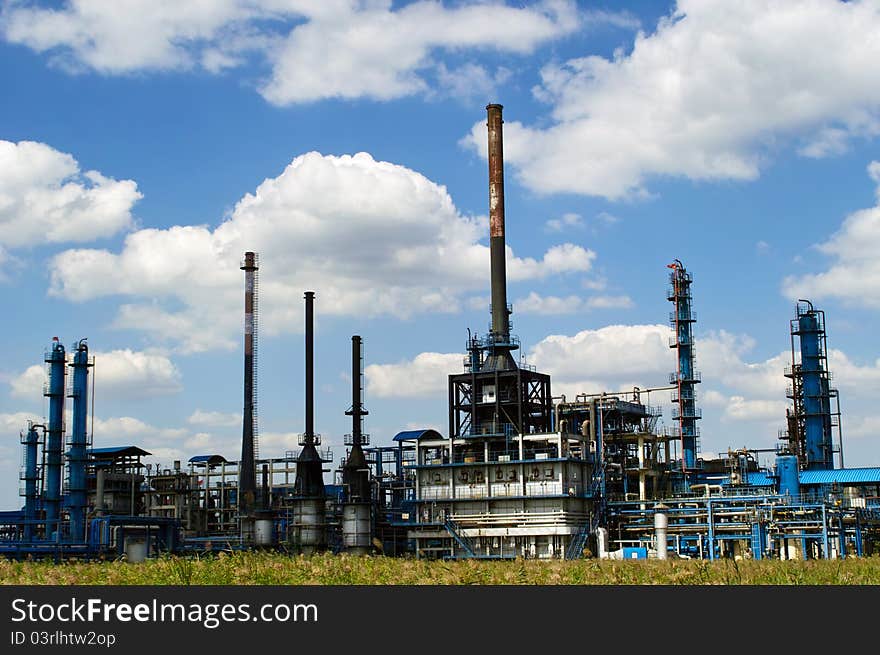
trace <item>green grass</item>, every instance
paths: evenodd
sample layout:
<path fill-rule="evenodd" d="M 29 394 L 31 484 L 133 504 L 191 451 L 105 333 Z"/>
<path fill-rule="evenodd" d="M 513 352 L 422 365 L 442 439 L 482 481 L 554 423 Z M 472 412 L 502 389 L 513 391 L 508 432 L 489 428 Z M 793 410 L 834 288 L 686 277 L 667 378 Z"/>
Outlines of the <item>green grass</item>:
<path fill-rule="evenodd" d="M 343 555 L 290 556 L 268 553 L 242 553 L 202 558 L 165 557 L 138 564 L 119 562 L 71 562 L 65 563 L 0 561 L 0 584 L 102 585 L 208 585 L 315 584 L 334 585 L 393 584 L 440 585 L 481 584 L 669 584 L 673 585 L 734 584 L 820 585 L 839 584 L 880 584 L 880 557 L 824 561 L 643 561 L 636 562 L 587 560 L 573 561 L 432 561 L 378 557 L 354 557 Z"/>

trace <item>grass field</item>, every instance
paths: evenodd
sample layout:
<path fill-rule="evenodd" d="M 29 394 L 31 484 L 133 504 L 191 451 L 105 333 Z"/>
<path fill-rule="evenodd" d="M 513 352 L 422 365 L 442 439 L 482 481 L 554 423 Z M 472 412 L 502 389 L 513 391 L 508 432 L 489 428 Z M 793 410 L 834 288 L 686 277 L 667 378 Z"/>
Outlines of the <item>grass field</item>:
<path fill-rule="evenodd" d="M 198 559 L 169 557 L 137 564 L 121 562 L 54 563 L 0 561 L 0 584 L 44 584 L 67 585 L 90 584 L 130 585 L 253 585 L 270 584 L 380 585 L 539 584 L 665 584 L 670 585 L 735 584 L 821 585 L 834 584 L 880 584 L 880 558 L 816 561 L 742 561 L 724 560 L 716 562 L 688 561 L 642 561 L 638 562 L 586 560 L 574 561 L 431 561 L 377 557 L 358 557 L 326 555 L 290 557 L 272 553 L 243 553 Z"/>

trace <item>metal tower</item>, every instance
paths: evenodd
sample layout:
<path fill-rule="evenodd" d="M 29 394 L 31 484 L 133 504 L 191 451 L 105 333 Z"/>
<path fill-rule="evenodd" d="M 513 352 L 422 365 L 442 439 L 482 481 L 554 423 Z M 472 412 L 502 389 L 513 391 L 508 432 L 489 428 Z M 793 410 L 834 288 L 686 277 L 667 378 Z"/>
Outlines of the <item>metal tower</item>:
<path fill-rule="evenodd" d="M 25 526 L 23 531 L 24 540 L 29 541 L 35 537 L 36 533 L 39 503 L 39 486 L 41 478 L 41 472 L 39 467 L 38 452 L 39 447 L 42 442 L 38 429 L 42 429 L 45 436 L 45 426 L 36 424 L 29 421 L 27 435 L 21 435 L 21 441 L 25 448 L 24 466 L 20 477 L 24 483 L 24 496 L 25 500 L 24 511 Z"/>
<path fill-rule="evenodd" d="M 696 406 L 696 396 L 695 385 L 701 381 L 701 375 L 695 368 L 695 355 L 692 328 L 697 316 L 692 312 L 692 302 L 691 289 L 692 277 L 686 270 L 680 260 L 676 259 L 668 268 L 672 269 L 667 297 L 674 305 L 674 310 L 670 315 L 670 324 L 676 334 L 670 338 L 670 347 L 678 349 L 677 370 L 670 374 L 669 382 L 677 387 L 672 394 L 673 409 L 671 417 L 679 423 L 674 430 L 675 436 L 681 439 L 682 449 L 682 471 L 689 471 L 697 468 L 697 458 L 699 451 L 699 429 L 696 423 L 701 417 L 701 412 Z"/>
<path fill-rule="evenodd" d="M 57 337 L 53 337 L 51 349 L 44 358 L 49 367 L 49 382 L 43 393 L 49 399 L 49 423 L 46 444 L 44 449 L 45 461 L 44 470 L 45 474 L 43 494 L 43 505 L 45 509 L 46 532 L 47 539 L 54 540 L 52 536 L 60 527 L 62 463 L 63 435 L 65 430 L 64 419 L 66 360 L 65 349 Z"/>
<path fill-rule="evenodd" d="M 71 365 L 73 372 L 73 382 L 70 396 L 72 400 L 73 424 L 69 442 L 68 463 L 68 503 L 70 518 L 70 540 L 77 543 L 85 541 L 85 518 L 87 507 L 87 487 L 86 478 L 88 459 L 88 449 L 91 444 L 87 423 L 88 415 L 88 369 L 94 365 L 94 361 L 89 355 L 86 339 L 78 341 Z"/>
<path fill-rule="evenodd" d="M 785 368 L 785 376 L 791 379 L 792 383 L 787 390 L 787 395 L 793 402 L 793 407 L 787 411 L 788 429 L 780 436 L 789 442 L 789 450 L 798 457 L 801 469 L 834 469 L 833 452 L 839 452 L 842 466 L 842 439 L 840 431 L 840 416 L 838 391 L 830 388 L 831 375 L 827 366 L 827 343 L 824 311 L 815 309 L 809 300 L 799 300 L 796 307 L 796 317 L 790 321 L 792 365 Z M 833 427 L 838 427 L 839 446 L 835 448 L 833 442 Z M 836 400 L 836 409 L 832 411 L 831 398 Z M 795 348 L 795 336 L 799 343 Z"/>

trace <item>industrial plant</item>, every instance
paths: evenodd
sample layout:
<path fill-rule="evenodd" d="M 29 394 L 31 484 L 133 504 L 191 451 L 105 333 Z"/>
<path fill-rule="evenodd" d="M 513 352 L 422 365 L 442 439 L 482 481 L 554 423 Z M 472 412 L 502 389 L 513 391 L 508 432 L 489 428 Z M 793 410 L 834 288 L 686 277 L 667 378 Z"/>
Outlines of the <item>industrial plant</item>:
<path fill-rule="evenodd" d="M 244 393 L 241 450 L 237 460 L 215 453 L 198 453 L 164 467 L 142 462 L 150 453 L 135 445 L 93 445 L 90 423 L 95 361 L 84 338 L 68 349 L 55 337 L 46 353 L 48 419 L 22 426 L 21 510 L 0 513 L 0 552 L 11 558 L 143 559 L 165 553 L 185 555 L 248 549 L 270 549 L 293 554 L 322 552 L 448 559 L 578 558 L 645 559 L 821 559 L 866 556 L 880 552 L 880 468 L 844 468 L 838 391 L 831 386 L 824 312 L 807 300 L 799 300 L 789 326 L 792 363 L 778 374 L 788 379 L 789 405 L 770 467 L 760 466 L 758 455 L 769 449 L 738 448 L 710 458 L 701 458 L 699 393 L 691 271 L 672 252 L 668 269 L 670 375 L 655 386 L 568 397 L 552 394 L 551 376 L 527 364 L 512 331 L 506 285 L 502 105 L 487 105 L 491 324 L 485 335 L 468 334 L 462 369 L 448 376 L 448 430 L 404 430 L 385 445 L 372 445 L 364 424 L 364 344 L 360 335 L 351 336 L 351 433 L 344 435 L 345 452 L 337 462 L 314 428 L 314 319 L 316 292 L 305 291 L 305 407 L 298 449 L 273 456 L 260 452 L 257 395 L 260 260 L 256 252 L 244 252 Z M 671 394 L 670 426 L 662 427 L 663 408 L 649 403 L 660 394 Z M 69 425 L 65 420 L 68 398 L 73 415 Z"/>

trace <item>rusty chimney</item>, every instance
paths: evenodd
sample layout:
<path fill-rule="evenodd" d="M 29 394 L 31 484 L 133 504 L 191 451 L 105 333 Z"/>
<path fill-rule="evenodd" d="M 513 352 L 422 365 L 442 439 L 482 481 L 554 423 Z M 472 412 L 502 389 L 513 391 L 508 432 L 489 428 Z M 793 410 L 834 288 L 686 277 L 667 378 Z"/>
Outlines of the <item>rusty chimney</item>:
<path fill-rule="evenodd" d="M 491 299 L 492 320 L 491 329 L 495 340 L 505 343 L 509 341 L 510 334 L 506 287 L 505 218 L 503 166 L 502 104 L 490 104 L 486 106 L 488 117 L 489 210 L 490 218 Z"/>

